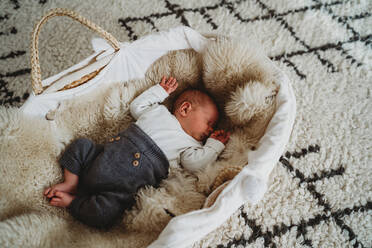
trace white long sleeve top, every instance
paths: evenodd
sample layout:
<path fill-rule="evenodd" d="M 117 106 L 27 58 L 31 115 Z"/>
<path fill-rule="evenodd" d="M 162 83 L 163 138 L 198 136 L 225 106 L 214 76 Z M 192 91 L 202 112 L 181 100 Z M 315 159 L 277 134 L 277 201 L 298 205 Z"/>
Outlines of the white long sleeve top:
<path fill-rule="evenodd" d="M 185 132 L 177 119 L 165 106 L 160 104 L 170 95 L 158 84 L 151 87 L 133 100 L 130 106 L 130 111 L 132 115 L 136 120 L 136 124 L 147 134 L 148 134 L 164 153 L 172 166 L 175 163 L 180 164 L 186 169 L 193 172 L 205 168 L 209 163 L 214 162 L 225 147 L 223 143 L 215 139 L 208 138 L 204 145 Z"/>

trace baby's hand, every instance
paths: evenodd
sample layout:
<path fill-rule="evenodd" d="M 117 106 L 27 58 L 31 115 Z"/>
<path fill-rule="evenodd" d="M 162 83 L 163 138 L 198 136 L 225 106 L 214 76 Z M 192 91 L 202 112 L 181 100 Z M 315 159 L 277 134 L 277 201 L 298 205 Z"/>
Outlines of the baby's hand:
<path fill-rule="evenodd" d="M 165 76 L 163 76 L 162 79 L 161 83 L 160 81 L 160 86 L 162 86 L 167 93 L 170 94 L 175 91 L 178 86 L 178 83 L 175 78 L 171 77 L 167 80 Z"/>
<path fill-rule="evenodd" d="M 210 136 L 210 138 L 212 138 L 218 140 L 224 144 L 226 144 L 228 141 L 230 136 L 230 132 L 226 132 L 223 130 L 217 130 L 213 132 Z"/>

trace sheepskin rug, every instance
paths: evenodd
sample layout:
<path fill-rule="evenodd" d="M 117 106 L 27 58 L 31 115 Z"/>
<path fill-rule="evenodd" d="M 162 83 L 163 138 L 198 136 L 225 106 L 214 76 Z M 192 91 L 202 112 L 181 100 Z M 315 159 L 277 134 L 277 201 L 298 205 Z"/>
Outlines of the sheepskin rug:
<path fill-rule="evenodd" d="M 261 202 L 255 205 L 245 204 L 220 227 L 192 246 L 197 247 L 372 247 L 371 182 L 371 117 L 372 103 L 370 97 L 372 71 L 371 32 L 371 5 L 369 1 L 277 1 L 273 0 L 237 1 L 185 1 L 165 0 L 153 1 L 68 1 L 45 0 L 41 1 L 1 1 L 0 34 L 2 41 L 0 57 L 0 196 L 0 247 L 145 247 L 153 241 L 171 218 L 201 207 L 220 168 L 233 164 L 239 166 L 245 164 L 246 158 L 239 155 L 247 149 L 254 148 L 274 110 L 276 87 L 267 63 L 261 59 L 259 46 L 250 41 L 252 37 L 263 47 L 266 54 L 290 77 L 297 99 L 297 115 L 291 138 L 285 152 L 272 173 L 268 190 Z M 178 92 L 188 86 L 202 85 L 211 92 L 224 112 L 220 127 L 233 129 L 232 137 L 220 159 L 203 173 L 192 175 L 173 165 L 169 176 L 158 189 L 145 188 L 138 193 L 136 206 L 127 212 L 122 224 L 107 232 L 98 231 L 77 222 L 64 210 L 49 206 L 42 194 L 44 188 L 62 180 L 62 171 L 55 160 L 70 141 L 76 137 L 87 136 L 98 142 L 103 142 L 133 121 L 128 111 L 129 102 L 144 90 L 159 81 L 163 74 L 176 76 L 181 83 Z M 17 108 L 27 99 L 31 90 L 30 82 L 29 49 L 30 33 L 35 22 L 51 8 L 64 7 L 77 11 L 113 34 L 119 41 L 132 41 L 144 35 L 179 25 L 187 25 L 203 33 L 216 33 L 239 38 L 230 39 L 222 37 L 210 45 L 203 55 L 188 50 L 173 52 L 159 59 L 148 71 L 145 79 L 134 82 L 123 82 L 72 102 L 62 104 L 53 122 L 31 119 L 20 114 Z M 94 35 L 79 25 L 65 18 L 53 19 L 42 29 L 39 46 L 43 78 L 53 75 L 91 54 L 90 40 Z M 171 96 L 165 104 L 169 107 L 173 100 Z"/>

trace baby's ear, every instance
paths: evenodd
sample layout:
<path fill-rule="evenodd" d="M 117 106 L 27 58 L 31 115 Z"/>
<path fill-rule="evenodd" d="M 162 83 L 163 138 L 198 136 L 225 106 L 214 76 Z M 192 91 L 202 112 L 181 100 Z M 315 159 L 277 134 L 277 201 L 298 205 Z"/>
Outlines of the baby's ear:
<path fill-rule="evenodd" d="M 179 109 L 180 109 L 180 112 L 181 116 L 185 116 L 184 117 L 188 115 L 192 108 L 192 106 L 190 102 L 186 101 L 182 103 Z"/>

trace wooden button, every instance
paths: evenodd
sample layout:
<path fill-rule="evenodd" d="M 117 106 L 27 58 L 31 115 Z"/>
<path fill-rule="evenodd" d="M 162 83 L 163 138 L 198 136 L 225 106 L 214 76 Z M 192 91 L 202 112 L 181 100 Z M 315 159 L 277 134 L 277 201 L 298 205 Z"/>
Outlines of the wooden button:
<path fill-rule="evenodd" d="M 119 136 L 115 138 L 116 141 L 120 140 L 120 136 Z"/>
<path fill-rule="evenodd" d="M 139 154 L 138 152 L 134 154 L 134 157 L 138 159 L 140 158 L 140 152 Z"/>
<path fill-rule="evenodd" d="M 140 163 L 136 160 L 133 161 L 133 166 L 138 166 L 139 164 Z"/>

